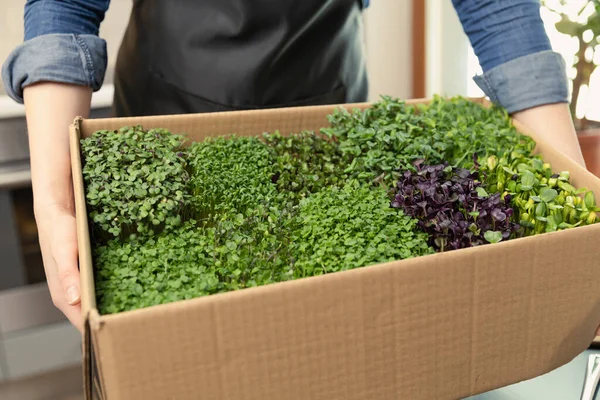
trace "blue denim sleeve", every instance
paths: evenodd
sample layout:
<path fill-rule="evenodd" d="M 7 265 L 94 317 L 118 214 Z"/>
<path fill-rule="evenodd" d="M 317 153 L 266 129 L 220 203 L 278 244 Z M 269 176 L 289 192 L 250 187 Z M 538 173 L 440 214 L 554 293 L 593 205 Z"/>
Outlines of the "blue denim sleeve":
<path fill-rule="evenodd" d="M 17 102 L 23 103 L 23 88 L 36 82 L 47 81 L 84 85 L 96 90 L 100 88 L 104 79 L 107 62 L 106 42 L 98 36 L 99 26 L 109 5 L 110 0 L 28 0 L 25 5 L 24 15 L 25 41 L 12 52 L 4 63 L 2 69 L 2 77 L 6 93 Z"/>
<path fill-rule="evenodd" d="M 452 0 L 460 20 L 483 70 L 483 74 L 474 78 L 476 83 L 493 102 L 499 104 L 511 113 L 540 105 L 569 101 L 568 84 L 564 59 L 553 51 L 540 16 L 540 0 Z"/>

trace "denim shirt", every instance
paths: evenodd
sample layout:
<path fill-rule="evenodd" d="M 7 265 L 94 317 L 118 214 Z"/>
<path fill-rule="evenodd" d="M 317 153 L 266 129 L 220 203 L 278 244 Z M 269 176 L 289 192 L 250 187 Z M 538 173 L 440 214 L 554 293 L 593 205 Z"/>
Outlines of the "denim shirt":
<path fill-rule="evenodd" d="M 456 12 L 479 60 L 484 74 L 474 77 L 477 84 L 492 101 L 502 106 L 510 113 L 545 104 L 568 102 L 568 87 L 565 62 L 561 56 L 552 50 L 540 16 L 540 0 L 452 0 Z M 107 65 L 106 42 L 98 36 L 100 25 L 111 0 L 27 0 L 24 13 L 25 41 L 11 53 L 2 68 L 2 78 L 8 95 L 18 102 L 23 103 L 23 87 L 42 81 L 69 83 L 87 86 L 97 91 L 102 85 Z M 365 8 L 369 6 L 369 0 L 361 0 Z"/>

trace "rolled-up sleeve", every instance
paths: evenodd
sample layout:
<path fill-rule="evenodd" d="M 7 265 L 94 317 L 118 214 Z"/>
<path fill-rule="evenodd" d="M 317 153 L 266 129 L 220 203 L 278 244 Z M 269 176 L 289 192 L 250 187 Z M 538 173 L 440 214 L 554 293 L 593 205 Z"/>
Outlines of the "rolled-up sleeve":
<path fill-rule="evenodd" d="M 2 68 L 2 79 L 7 94 L 19 103 L 23 103 L 23 88 L 34 83 L 45 81 L 76 84 L 90 87 L 96 91 L 102 86 L 107 64 L 106 42 L 98 36 L 99 26 L 109 5 L 109 0 L 27 0 L 25 7 L 25 41 L 10 53 Z"/>
<path fill-rule="evenodd" d="M 500 105 L 511 113 L 546 104 L 569 102 L 569 93 L 565 62 L 561 55 L 553 51 L 540 15 L 540 0 L 452 0 L 466 33 L 479 60 L 483 73 L 473 78 L 485 94 L 495 103 Z"/>

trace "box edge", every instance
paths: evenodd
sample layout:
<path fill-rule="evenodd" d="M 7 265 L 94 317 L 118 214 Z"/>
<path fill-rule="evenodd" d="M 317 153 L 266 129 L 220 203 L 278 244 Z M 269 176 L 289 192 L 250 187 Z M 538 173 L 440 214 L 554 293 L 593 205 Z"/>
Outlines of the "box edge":
<path fill-rule="evenodd" d="M 81 313 L 83 318 L 82 335 L 82 368 L 84 396 L 86 400 L 94 399 L 93 389 L 91 335 L 90 313 L 95 307 L 95 299 L 91 298 L 94 292 L 93 271 L 91 271 L 91 246 L 89 242 L 89 235 L 82 170 L 82 161 L 80 147 L 82 116 L 77 116 L 69 127 L 69 143 L 71 163 L 71 170 L 75 204 L 77 231 L 78 259 L 80 274 Z"/>

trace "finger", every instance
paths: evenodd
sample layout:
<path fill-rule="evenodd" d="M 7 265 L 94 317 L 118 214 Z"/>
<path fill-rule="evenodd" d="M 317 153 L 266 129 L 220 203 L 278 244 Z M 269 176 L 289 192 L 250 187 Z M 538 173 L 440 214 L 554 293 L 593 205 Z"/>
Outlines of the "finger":
<path fill-rule="evenodd" d="M 46 235 L 40 234 L 40 238 L 39 238 L 47 281 L 52 300 L 56 308 L 60 310 L 77 329 L 83 334 L 83 318 L 81 312 L 81 306 L 79 305 L 72 306 L 67 303 L 66 297 L 60 281 L 54 260 L 51 254 L 51 250 L 48 239 L 46 241 Z"/>
<path fill-rule="evenodd" d="M 62 286 L 57 267 L 52 252 L 52 244 L 58 241 L 49 239 L 56 237 L 55 231 L 55 227 L 60 226 L 56 223 L 62 219 L 43 213 L 37 220 L 39 231 L 39 239 L 47 281 L 53 303 L 68 319 L 79 331 L 83 333 L 83 318 L 81 312 L 81 308 L 79 304 L 72 306 L 68 304 L 65 291 Z M 66 219 L 64 216 L 60 218 Z"/>
<path fill-rule="evenodd" d="M 80 304 L 73 306 L 66 304 L 58 309 L 60 309 L 71 323 L 74 326 L 83 334 L 83 318 L 81 310 L 81 306 Z"/>
<path fill-rule="evenodd" d="M 599 326 L 596 332 L 596 337 L 600 337 L 600 328 Z"/>
<path fill-rule="evenodd" d="M 76 222 L 75 217 L 67 212 L 62 212 L 53 219 L 54 229 L 52 232 L 51 243 L 52 255 L 54 263 L 56 267 L 57 275 L 61 285 L 67 304 L 72 306 L 80 303 L 80 288 L 77 252 Z"/>

